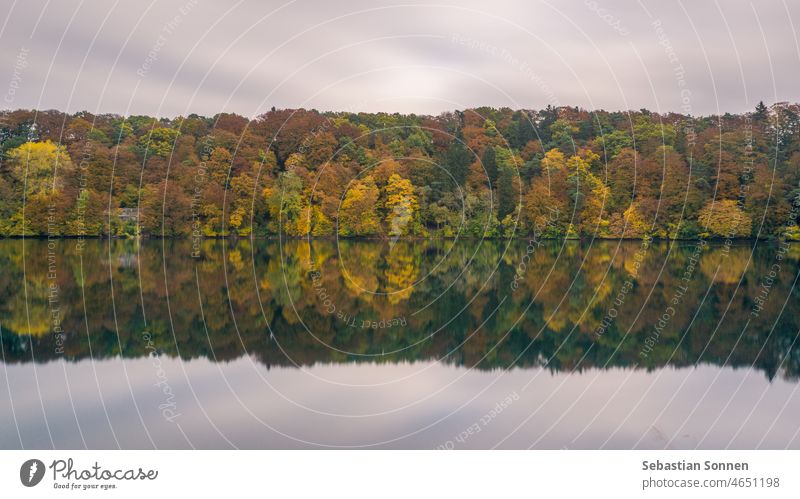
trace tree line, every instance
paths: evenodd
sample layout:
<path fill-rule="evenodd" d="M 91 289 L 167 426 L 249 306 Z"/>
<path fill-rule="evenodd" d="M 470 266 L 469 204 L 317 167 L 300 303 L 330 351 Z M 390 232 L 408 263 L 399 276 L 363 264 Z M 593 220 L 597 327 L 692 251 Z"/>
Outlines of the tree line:
<path fill-rule="evenodd" d="M 694 117 L 674 113 L 589 111 L 572 107 L 525 110 L 479 108 L 427 116 L 380 113 L 344 113 L 274 109 L 252 119 L 224 112 L 211 118 L 193 115 L 171 119 L 141 116 L 21 110 L 0 112 L 0 236 L 191 236 L 202 237 L 249 236 L 434 237 L 508 237 L 534 234 L 546 237 L 660 238 L 743 237 L 800 239 L 800 105 L 781 103 L 768 107 L 761 103 L 749 114 Z"/>

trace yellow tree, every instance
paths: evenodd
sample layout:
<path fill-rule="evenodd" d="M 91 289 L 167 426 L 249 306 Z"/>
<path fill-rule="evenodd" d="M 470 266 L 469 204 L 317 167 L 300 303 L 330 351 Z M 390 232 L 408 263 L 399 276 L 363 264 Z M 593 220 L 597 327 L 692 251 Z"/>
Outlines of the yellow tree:
<path fill-rule="evenodd" d="M 557 149 L 552 149 L 547 152 L 541 162 L 542 167 L 545 169 L 546 173 L 552 173 L 555 171 L 565 169 L 566 159 L 563 153 Z"/>
<path fill-rule="evenodd" d="M 206 165 L 209 178 L 214 183 L 227 189 L 229 186 L 229 172 L 231 168 L 233 159 L 231 154 L 227 149 L 220 147 L 216 147 L 211 153 Z"/>
<path fill-rule="evenodd" d="M 579 218 L 578 222 L 581 233 L 586 234 L 604 231 L 608 224 L 603 218 L 604 210 L 604 204 L 609 196 L 609 189 L 590 170 L 591 156 L 585 159 L 576 155 L 568 160 L 566 165 L 569 171 L 570 191 L 579 213 Z"/>
<path fill-rule="evenodd" d="M 379 191 L 372 176 L 367 176 L 363 180 L 355 181 L 352 187 L 347 192 L 341 206 L 338 217 L 338 230 L 340 236 L 360 236 L 377 234 L 380 230 L 380 224 L 376 209 L 379 196 Z"/>
<path fill-rule="evenodd" d="M 625 224 L 623 233 L 618 236 L 620 237 L 635 238 L 641 238 L 648 235 L 651 225 L 644 218 L 638 208 L 638 203 L 631 203 L 627 210 L 624 212 L 623 217 Z"/>
<path fill-rule="evenodd" d="M 389 235 L 396 237 L 406 234 L 417 229 L 417 222 L 419 207 L 417 198 L 414 193 L 414 187 L 410 180 L 403 178 L 396 174 L 392 174 L 385 188 L 385 192 L 386 200 L 384 205 L 386 212 L 385 220 L 389 225 Z"/>
<path fill-rule="evenodd" d="M 63 178 L 71 174 L 74 168 L 65 146 L 55 144 L 50 141 L 43 142 L 28 142 L 8 152 L 8 159 L 11 166 L 11 172 L 16 181 L 27 186 L 26 195 L 50 193 L 59 190 L 63 185 Z"/>
<path fill-rule="evenodd" d="M 312 234 L 314 236 L 330 236 L 333 232 L 333 225 L 331 221 L 320 208 L 319 206 L 314 206 L 312 212 L 313 223 Z"/>
<path fill-rule="evenodd" d="M 64 191 L 64 180 L 74 178 L 74 167 L 64 146 L 46 142 L 28 142 L 8 152 L 8 159 L 11 175 L 15 189 L 14 200 L 6 200 L 15 204 L 15 212 L 8 221 L 9 231 L 14 234 L 59 234 L 63 232 L 67 213 L 70 207 L 71 201 Z"/>
<path fill-rule="evenodd" d="M 700 211 L 698 219 L 705 235 L 711 235 L 723 237 L 746 237 L 750 235 L 752 227 L 752 219 L 739 206 L 737 201 L 731 200 L 720 200 L 722 201 L 710 202 Z"/>

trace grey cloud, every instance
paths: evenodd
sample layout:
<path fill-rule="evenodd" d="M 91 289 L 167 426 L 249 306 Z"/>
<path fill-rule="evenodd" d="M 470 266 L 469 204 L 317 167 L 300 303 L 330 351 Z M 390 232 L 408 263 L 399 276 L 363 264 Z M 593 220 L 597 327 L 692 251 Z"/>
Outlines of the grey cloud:
<path fill-rule="evenodd" d="M 798 100 L 796 81 L 800 75 L 800 56 L 794 30 L 799 8 L 780 1 L 673 2 L 606 0 L 539 1 L 501 0 L 489 4 L 475 0 L 435 6 L 419 2 L 401 6 L 389 1 L 348 0 L 344 2 L 218 2 L 182 0 L 114 4 L 99 0 L 52 2 L 36 1 L 16 2 L 0 40 L 4 49 L 0 57 L 4 86 L 13 76 L 14 61 L 21 47 L 30 49 L 29 65 L 10 106 L 174 115 L 195 112 L 209 115 L 224 110 L 251 116 L 272 106 L 435 113 L 453 108 L 484 105 L 538 108 L 553 103 L 605 109 L 642 108 L 680 111 L 683 99 L 674 65 L 683 65 L 693 115 L 750 110 L 757 101 Z M 137 73 L 157 45 L 157 56 L 143 77 Z M 166 34 L 165 25 L 179 16 L 176 28 Z M 70 103 L 69 92 L 77 81 L 77 90 Z M 77 70 L 88 53 L 88 60 L 79 75 Z M 667 37 L 672 52 L 664 50 Z M 73 24 L 66 25 L 78 8 Z"/>

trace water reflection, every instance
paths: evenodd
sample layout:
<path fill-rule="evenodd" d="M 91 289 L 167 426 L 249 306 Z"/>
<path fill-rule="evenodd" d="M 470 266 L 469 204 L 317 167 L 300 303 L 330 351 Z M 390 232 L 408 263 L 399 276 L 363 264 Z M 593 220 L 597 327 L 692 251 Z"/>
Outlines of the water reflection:
<path fill-rule="evenodd" d="M 733 244 L 598 242 L 396 241 L 204 241 L 198 259 L 188 241 L 40 241 L 0 240 L 0 343 L 8 404 L 0 404 L 0 421 L 13 430 L 0 434 L 0 448 L 188 448 L 358 447 L 463 448 L 589 448 L 798 447 L 798 307 L 799 245 Z M 460 441 L 457 436 L 475 425 L 481 430 Z"/>
<path fill-rule="evenodd" d="M 797 378 L 800 359 L 793 345 L 799 328 L 796 279 L 800 246 L 771 244 L 710 245 L 700 249 L 692 242 L 644 246 L 638 242 L 548 242 L 534 248 L 523 243 L 428 241 L 204 241 L 201 258 L 192 258 L 189 241 L 88 241 L 32 241 L 8 240 L 0 242 L 0 322 L 5 363 L 148 356 L 148 338 L 158 353 L 172 357 L 229 360 L 248 354 L 269 367 L 365 361 L 385 363 L 430 360 L 474 368 L 544 367 L 555 371 L 614 366 L 648 368 L 707 364 L 755 367 L 769 377 Z"/>

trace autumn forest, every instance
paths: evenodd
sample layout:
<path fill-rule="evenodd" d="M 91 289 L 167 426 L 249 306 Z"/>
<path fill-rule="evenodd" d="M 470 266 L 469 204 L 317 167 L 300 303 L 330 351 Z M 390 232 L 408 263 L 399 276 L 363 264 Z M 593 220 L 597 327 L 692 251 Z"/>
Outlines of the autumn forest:
<path fill-rule="evenodd" d="M 523 110 L 480 108 L 428 116 L 375 113 L 343 113 L 274 109 L 253 119 L 231 114 L 162 118 L 21 110 L 0 112 L 0 236 L 216 237 L 285 235 L 292 237 L 510 237 L 514 236 L 690 239 L 701 238 L 800 238 L 800 105 L 782 103 L 768 107 L 761 103 L 749 114 L 694 117 L 672 113 L 588 111 L 569 107 Z"/>

